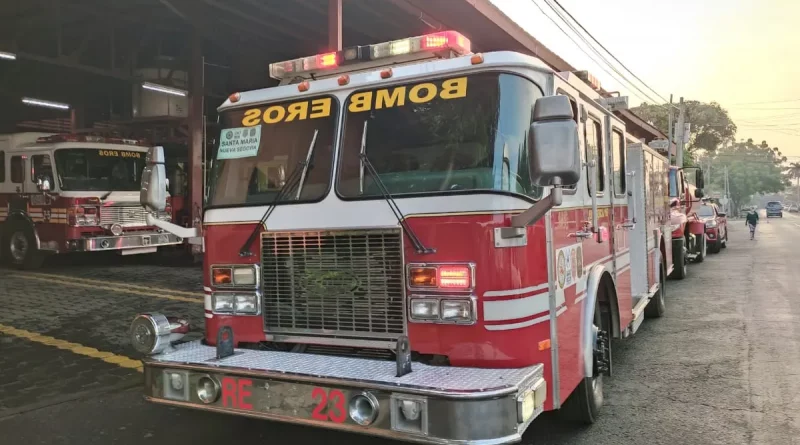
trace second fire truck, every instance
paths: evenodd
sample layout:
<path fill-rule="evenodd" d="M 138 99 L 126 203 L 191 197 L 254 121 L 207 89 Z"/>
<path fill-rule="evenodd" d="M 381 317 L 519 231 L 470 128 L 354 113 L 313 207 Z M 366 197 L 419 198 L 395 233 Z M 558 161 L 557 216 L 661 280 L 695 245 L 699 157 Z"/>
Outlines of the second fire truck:
<path fill-rule="evenodd" d="M 175 235 L 146 224 L 146 213 L 138 199 L 141 174 L 144 167 L 148 147 L 139 141 L 83 135 L 36 133 L 0 134 L 0 258 L 18 268 L 33 269 L 39 267 L 47 255 L 58 253 L 112 251 L 128 254 L 151 253 L 162 247 L 180 244 L 182 240 Z M 171 210 L 166 203 L 156 215 L 159 220 L 171 221 Z"/>
<path fill-rule="evenodd" d="M 612 371 L 611 340 L 635 334 L 645 317 L 660 317 L 665 309 L 663 281 L 671 265 L 667 160 L 642 144 L 627 144 L 625 125 L 599 103 L 599 88 L 571 73 L 555 73 L 538 59 L 513 52 L 470 53 L 470 41 L 456 32 L 444 32 L 276 63 L 269 69 L 281 86 L 234 94 L 219 108 L 223 128 L 203 220 L 205 316 L 205 339 L 180 344 L 187 322 L 155 312 L 137 316 L 131 327 L 131 342 L 144 355 L 145 397 L 155 403 L 301 424 L 427 443 L 502 443 L 518 441 L 533 420 L 545 410 L 562 410 L 585 424 L 596 420 L 604 399 L 603 381 Z M 164 208 L 164 150 L 153 148 L 143 177 L 142 201 L 153 213 Z M 183 229 L 148 215 L 148 222 L 180 234 Z"/>

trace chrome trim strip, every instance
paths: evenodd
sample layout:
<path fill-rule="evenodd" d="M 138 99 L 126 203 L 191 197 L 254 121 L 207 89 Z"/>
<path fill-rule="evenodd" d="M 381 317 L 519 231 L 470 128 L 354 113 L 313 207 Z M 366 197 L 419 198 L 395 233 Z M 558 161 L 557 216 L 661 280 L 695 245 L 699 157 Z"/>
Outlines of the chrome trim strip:
<path fill-rule="evenodd" d="M 395 430 L 372 429 L 355 424 L 350 425 L 345 423 L 324 422 L 311 419 L 306 419 L 240 410 L 228 409 L 221 409 L 216 407 L 169 400 L 145 396 L 145 400 L 149 402 L 171 406 L 228 414 L 234 413 L 238 415 L 254 418 L 279 421 L 289 423 L 319 427 L 386 438 L 426 444 L 445 445 L 499 445 L 519 442 L 523 435 L 518 432 L 503 437 L 487 440 L 456 440 L 413 434 L 404 434 Z"/>
<path fill-rule="evenodd" d="M 551 345 L 552 390 L 553 404 L 553 409 L 560 408 L 559 371 L 559 353 L 557 323 L 557 315 L 558 305 L 556 295 L 554 269 L 554 261 L 553 257 L 554 249 L 554 245 L 552 223 L 552 211 L 547 213 L 545 218 L 546 238 L 547 260 L 548 281 L 550 304 L 550 323 Z"/>

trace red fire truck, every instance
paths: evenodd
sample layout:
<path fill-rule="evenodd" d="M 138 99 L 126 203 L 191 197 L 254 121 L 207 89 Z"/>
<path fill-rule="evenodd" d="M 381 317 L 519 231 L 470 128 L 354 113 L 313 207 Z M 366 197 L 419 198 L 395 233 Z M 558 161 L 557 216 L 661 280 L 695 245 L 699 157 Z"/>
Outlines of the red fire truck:
<path fill-rule="evenodd" d="M 118 251 L 124 254 L 148 253 L 156 251 L 158 247 L 178 244 L 182 242 L 176 235 L 145 224 L 145 210 L 138 201 L 140 177 L 148 148 L 138 141 L 79 135 L 36 133 L 19 133 L 0 136 L 0 257 L 18 268 L 38 268 L 47 254 L 85 251 Z M 171 211 L 167 202 L 157 217 L 169 222 Z"/>
<path fill-rule="evenodd" d="M 705 223 L 696 214 L 693 210 L 693 203 L 698 203 L 703 196 L 703 177 L 702 170 L 698 167 L 679 168 L 671 165 L 669 172 L 669 194 L 670 198 L 672 239 L 672 256 L 675 270 L 670 274 L 670 278 L 683 279 L 688 275 L 688 266 L 689 261 L 703 262 L 707 253 L 707 244 L 705 236 Z M 696 170 L 695 185 L 691 185 L 686 177 L 685 170 Z"/>
<path fill-rule="evenodd" d="M 642 145 L 626 146 L 625 124 L 599 104 L 599 85 L 589 85 L 573 73 L 554 73 L 541 60 L 514 52 L 470 53 L 470 41 L 456 32 L 444 32 L 276 63 L 269 68 L 281 86 L 234 94 L 219 108 L 223 127 L 203 221 L 205 314 L 205 339 L 180 344 L 187 322 L 155 312 L 136 316 L 130 330 L 133 345 L 144 354 L 145 397 L 152 402 L 429 443 L 503 443 L 517 441 L 541 411 L 561 409 L 581 422 L 594 423 L 603 402 L 603 378 L 612 374 L 611 340 L 634 334 L 646 316 L 659 317 L 665 311 L 663 285 L 670 256 L 666 159 Z M 151 211 L 164 209 L 164 152 L 153 148 L 143 177 L 142 202 Z M 162 229 L 185 230 L 165 222 L 155 221 Z"/>

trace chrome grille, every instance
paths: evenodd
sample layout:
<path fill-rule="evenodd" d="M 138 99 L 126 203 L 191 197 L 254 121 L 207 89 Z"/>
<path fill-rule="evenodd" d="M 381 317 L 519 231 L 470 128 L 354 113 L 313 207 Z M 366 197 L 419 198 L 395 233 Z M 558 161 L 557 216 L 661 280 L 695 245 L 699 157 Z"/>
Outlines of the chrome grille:
<path fill-rule="evenodd" d="M 100 208 L 100 225 L 108 225 L 119 224 L 123 227 L 131 227 L 146 226 L 145 209 L 139 205 L 132 205 L 130 206 L 109 206 Z"/>
<path fill-rule="evenodd" d="M 294 232 L 264 233 L 262 237 L 263 311 L 267 333 L 281 334 L 393 339 L 404 332 L 404 314 L 402 240 L 400 229 L 375 229 L 354 231 Z"/>

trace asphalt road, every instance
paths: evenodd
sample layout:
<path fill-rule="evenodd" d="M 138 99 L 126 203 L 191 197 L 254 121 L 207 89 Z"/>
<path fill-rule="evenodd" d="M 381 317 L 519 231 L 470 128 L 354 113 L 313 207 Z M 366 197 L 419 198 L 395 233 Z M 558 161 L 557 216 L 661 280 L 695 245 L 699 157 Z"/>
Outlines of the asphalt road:
<path fill-rule="evenodd" d="M 731 221 L 729 248 L 699 264 L 692 264 L 686 281 L 668 281 L 667 317 L 645 323 L 635 337 L 614 343 L 614 376 L 606 381 L 606 404 L 600 422 L 589 428 L 576 428 L 547 413 L 534 422 L 523 439 L 525 444 L 800 444 L 800 272 L 800 216 L 788 214 L 782 219 L 762 220 L 756 240 L 750 242 L 743 220 Z M 0 269 L 0 298 L 5 304 L 0 316 L 0 445 L 67 444 L 175 444 L 261 443 L 266 444 L 379 443 L 371 438 L 262 421 L 167 408 L 143 403 L 140 394 L 141 375 L 126 358 L 132 355 L 124 332 L 135 311 L 154 308 L 185 314 L 196 322 L 202 321 L 202 307 L 193 300 L 202 295 L 197 268 L 147 266 L 140 259 L 120 262 L 90 260 L 51 264 L 44 275 L 26 275 Z M 153 288 L 170 288 L 166 294 Z"/>

